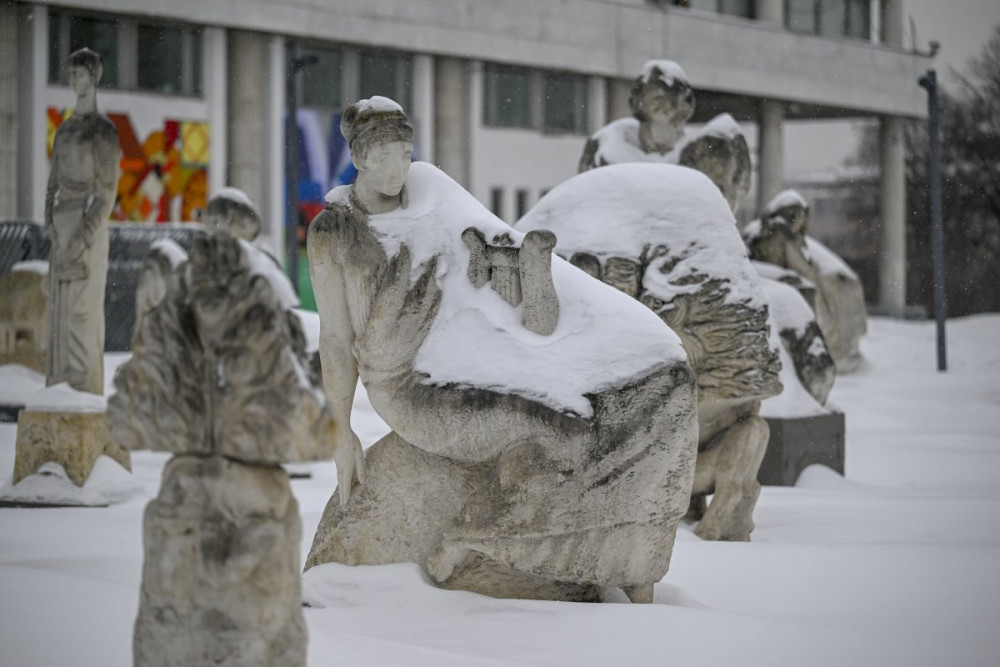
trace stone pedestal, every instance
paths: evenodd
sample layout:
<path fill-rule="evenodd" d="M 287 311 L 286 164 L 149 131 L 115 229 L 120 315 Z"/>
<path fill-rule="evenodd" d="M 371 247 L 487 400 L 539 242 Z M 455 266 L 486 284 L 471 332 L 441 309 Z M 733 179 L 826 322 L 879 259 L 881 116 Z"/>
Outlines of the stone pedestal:
<path fill-rule="evenodd" d="M 108 415 L 104 412 L 47 412 L 23 410 L 19 413 L 13 483 L 17 484 L 24 478 L 37 472 L 43 463 L 52 462 L 60 464 L 71 481 L 78 486 L 83 486 L 99 456 L 106 455 L 119 463 L 127 470 L 131 470 L 130 453 L 112 443 Z"/>
<path fill-rule="evenodd" d="M 797 418 L 766 417 L 770 430 L 770 438 L 766 452 L 758 472 L 758 480 L 762 485 L 789 486 L 794 485 L 803 469 L 811 464 L 822 464 L 843 475 L 845 456 L 845 428 L 844 413 L 834 410 L 828 414 Z"/>

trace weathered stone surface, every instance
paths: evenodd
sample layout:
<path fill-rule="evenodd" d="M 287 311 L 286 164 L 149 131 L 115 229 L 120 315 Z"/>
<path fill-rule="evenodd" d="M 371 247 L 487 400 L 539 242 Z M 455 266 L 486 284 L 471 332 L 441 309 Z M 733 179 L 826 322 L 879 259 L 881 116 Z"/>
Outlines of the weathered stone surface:
<path fill-rule="evenodd" d="M 677 523 L 687 506 L 696 448 L 694 378 L 674 335 L 642 307 L 606 287 L 597 299 L 586 293 L 592 282 L 549 253 L 555 238 L 545 231 L 523 236 L 497 220 L 456 183 L 430 165 L 410 164 L 412 130 L 398 105 L 381 97 L 351 106 L 342 125 L 360 174 L 355 185 L 329 193 L 330 206 L 311 223 L 308 250 L 322 327 L 320 351 L 325 385 L 337 420 L 339 489 L 323 514 L 306 567 L 332 561 L 368 565 L 412 560 L 422 565 L 438 585 L 491 595 L 563 600 L 599 600 L 605 586 L 621 586 L 634 602 L 651 602 L 653 584 L 667 572 Z M 355 456 L 357 437 L 349 428 L 353 394 L 359 377 L 374 407 L 394 431 L 370 449 L 364 466 Z M 615 331 L 636 344 L 625 350 L 615 336 L 589 337 L 586 328 L 626 310 L 636 317 Z M 642 363 L 626 373 L 605 360 L 610 352 Z M 484 377 L 499 365 L 521 370 L 501 381 Z"/>
<path fill-rule="evenodd" d="M 0 277 L 0 364 L 18 364 L 44 373 L 47 361 L 47 347 L 48 341 L 46 315 L 48 282 L 46 262 L 35 261 L 16 264 L 11 271 Z"/>
<path fill-rule="evenodd" d="M 803 469 L 809 465 L 818 464 L 824 465 L 843 475 L 845 468 L 845 428 L 844 413 L 837 411 L 832 411 L 826 414 L 799 418 L 766 418 L 770 428 L 770 440 L 758 473 L 758 481 L 764 485 L 793 486 Z"/>
<path fill-rule="evenodd" d="M 115 460 L 125 468 L 131 470 L 130 453 L 112 442 L 108 415 L 103 412 L 47 412 L 23 410 L 19 413 L 13 480 L 15 484 L 38 471 L 43 463 L 52 462 L 62 465 L 71 481 L 78 486 L 83 486 L 99 456 L 103 454 Z"/>
<path fill-rule="evenodd" d="M 104 300 L 109 244 L 107 223 L 115 198 L 120 150 L 115 125 L 96 110 L 96 87 L 103 71 L 100 56 L 87 48 L 71 53 L 67 69 L 70 86 L 78 96 L 74 114 L 60 125 L 54 137 L 45 204 L 45 225 L 51 241 L 48 300 L 48 350 L 47 385 L 67 382 L 75 389 L 103 395 Z"/>
<path fill-rule="evenodd" d="M 256 206 L 242 190 L 234 187 L 225 187 L 220 190 L 206 205 L 202 218 L 202 223 L 209 232 L 226 231 L 241 239 L 248 241 L 254 241 L 260 233 L 262 222 Z"/>
<path fill-rule="evenodd" d="M 159 495 L 147 505 L 143 525 L 144 555 L 140 604 L 134 632 L 134 665 L 149 667 L 184 667 L 226 665 L 237 667 L 265 667 L 305 665 L 307 632 L 302 612 L 298 546 L 302 533 L 297 506 L 284 471 L 276 466 L 254 466 L 231 461 L 221 456 L 175 456 L 166 465 Z"/>

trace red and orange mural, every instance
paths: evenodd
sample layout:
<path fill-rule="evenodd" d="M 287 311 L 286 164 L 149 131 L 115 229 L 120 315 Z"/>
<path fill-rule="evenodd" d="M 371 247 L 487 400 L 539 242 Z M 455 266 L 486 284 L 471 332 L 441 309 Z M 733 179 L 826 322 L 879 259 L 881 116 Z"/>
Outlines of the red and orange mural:
<path fill-rule="evenodd" d="M 191 221 L 198 219 L 207 201 L 209 150 L 209 124 L 201 121 L 164 120 L 162 127 L 151 132 L 140 142 L 128 114 L 108 113 L 108 117 L 116 126 L 122 151 L 121 172 L 118 184 L 116 204 L 111 216 L 112 220 L 140 222 Z M 72 109 L 58 109 L 50 106 L 47 111 L 47 150 L 50 157 L 56 128 L 72 114 Z"/>

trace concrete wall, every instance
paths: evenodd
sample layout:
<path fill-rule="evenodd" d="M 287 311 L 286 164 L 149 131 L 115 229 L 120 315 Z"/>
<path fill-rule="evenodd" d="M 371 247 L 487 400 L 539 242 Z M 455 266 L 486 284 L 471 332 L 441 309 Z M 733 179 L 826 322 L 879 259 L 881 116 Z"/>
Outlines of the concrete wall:
<path fill-rule="evenodd" d="M 17 146 L 16 141 L 6 139 L 16 137 L 18 132 L 17 119 L 18 85 L 18 11 L 16 6 L 7 0 L 0 0 L 0 138 L 4 139 L 0 142 L 0 219 L 15 217 L 17 212 Z"/>
<path fill-rule="evenodd" d="M 571 70 L 595 75 L 630 78 L 651 57 L 668 57 L 681 61 L 695 86 L 788 101 L 831 106 L 857 112 L 923 117 L 926 113 L 922 92 L 912 83 L 928 67 L 928 58 L 852 39 L 832 39 L 796 34 L 762 22 L 693 12 L 636 1 L 566 0 L 545 3 L 534 0 L 439 0 L 429 3 L 388 0 L 340 0 L 323 3 L 301 0 L 274 3 L 269 0 L 113 0 L 62 0 L 60 4 L 118 12 L 146 14 L 256 30 L 342 42 L 391 47 L 416 52 Z"/>

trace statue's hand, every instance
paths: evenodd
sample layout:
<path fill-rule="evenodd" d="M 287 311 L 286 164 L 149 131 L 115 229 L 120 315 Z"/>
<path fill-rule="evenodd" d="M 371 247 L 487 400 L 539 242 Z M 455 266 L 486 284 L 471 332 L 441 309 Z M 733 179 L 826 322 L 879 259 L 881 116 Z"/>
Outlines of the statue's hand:
<path fill-rule="evenodd" d="M 364 454 L 359 437 L 349 428 L 338 432 L 335 443 L 335 452 L 334 456 L 337 467 L 340 500 L 342 506 L 346 505 L 350 497 L 355 479 L 360 484 L 364 484 L 365 470 Z"/>
<path fill-rule="evenodd" d="M 81 259 L 88 247 L 83 238 L 79 235 L 73 235 L 70 239 L 67 245 L 67 256 L 75 261 Z"/>

